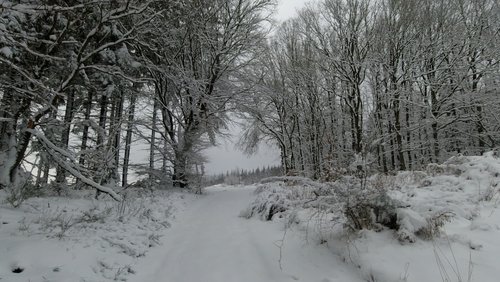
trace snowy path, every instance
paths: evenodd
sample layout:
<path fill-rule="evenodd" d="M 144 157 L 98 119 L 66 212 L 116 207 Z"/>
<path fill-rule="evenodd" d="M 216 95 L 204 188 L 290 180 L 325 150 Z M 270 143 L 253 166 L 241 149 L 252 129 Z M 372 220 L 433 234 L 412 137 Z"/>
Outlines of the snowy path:
<path fill-rule="evenodd" d="M 220 187 L 208 191 L 208 195 L 197 201 L 177 218 L 176 222 L 163 238 L 161 246 L 154 249 L 136 265 L 137 275 L 131 277 L 130 281 L 145 282 L 151 281 L 168 282 L 255 282 L 308 281 L 306 282 L 362 281 L 350 267 L 340 261 L 324 247 L 306 243 L 303 235 L 295 234 L 291 232 L 286 236 L 282 257 L 282 271 L 279 264 L 279 249 L 276 245 L 283 238 L 283 231 L 278 224 L 251 219 L 249 220 L 238 217 L 241 210 L 249 204 L 253 197 L 251 188 Z"/>

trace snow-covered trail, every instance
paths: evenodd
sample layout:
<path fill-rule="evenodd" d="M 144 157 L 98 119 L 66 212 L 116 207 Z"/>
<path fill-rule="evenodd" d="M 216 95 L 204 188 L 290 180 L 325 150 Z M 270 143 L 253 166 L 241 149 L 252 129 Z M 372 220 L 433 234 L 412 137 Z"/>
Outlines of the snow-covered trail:
<path fill-rule="evenodd" d="M 283 230 L 278 224 L 251 219 L 245 219 L 238 216 L 241 210 L 249 204 L 253 197 L 253 187 L 237 188 L 228 186 L 208 190 L 208 194 L 197 201 L 177 218 L 176 222 L 163 238 L 161 246 L 154 249 L 136 265 L 137 275 L 133 276 L 130 281 L 145 282 L 149 281 L 180 282 L 258 282 L 305 281 L 309 282 L 350 281 L 364 281 L 349 267 L 340 261 L 324 247 L 306 243 L 304 237 L 291 232 L 286 235 L 281 259 L 282 271 L 279 264 L 280 250 L 277 246 L 283 237 Z"/>

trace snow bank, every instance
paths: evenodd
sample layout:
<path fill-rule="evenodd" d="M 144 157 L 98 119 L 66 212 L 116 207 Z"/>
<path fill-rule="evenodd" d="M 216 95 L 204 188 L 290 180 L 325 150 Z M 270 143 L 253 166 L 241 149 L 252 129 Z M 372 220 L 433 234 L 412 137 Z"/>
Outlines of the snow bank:
<path fill-rule="evenodd" d="M 159 239 L 164 229 L 169 227 L 175 211 L 183 207 L 191 195 L 179 192 L 156 191 L 144 194 L 137 191 L 130 191 L 123 202 L 101 200 L 97 201 L 93 199 L 93 193 L 81 192 L 71 198 L 53 197 L 28 199 L 17 209 L 12 208 L 4 201 L 6 194 L 0 190 L 0 273 L 0 281 L 125 281 L 129 275 L 135 273 L 134 266 L 138 260 L 159 243 Z"/>
<path fill-rule="evenodd" d="M 364 180 L 353 177 L 344 177 L 333 183 L 317 183 L 304 179 L 275 178 L 264 181 L 257 190 L 257 199 L 241 214 L 247 217 L 256 216 L 269 221 L 277 216 L 286 217 L 299 228 L 307 231 L 309 237 L 316 236 L 317 243 L 326 243 L 347 262 L 356 266 L 369 281 L 497 281 L 498 272 L 495 266 L 500 247 L 497 239 L 500 234 L 500 211 L 498 207 L 500 200 L 500 160 L 496 153 L 490 152 L 480 156 L 467 157 L 463 156 L 454 157 L 442 164 L 430 164 L 425 171 L 402 172 L 394 176 L 377 175 Z"/>

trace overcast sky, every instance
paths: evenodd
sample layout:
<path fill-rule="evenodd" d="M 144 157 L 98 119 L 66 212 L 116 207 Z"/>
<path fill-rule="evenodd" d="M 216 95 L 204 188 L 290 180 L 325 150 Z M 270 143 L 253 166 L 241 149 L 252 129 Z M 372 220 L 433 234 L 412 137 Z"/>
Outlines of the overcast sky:
<path fill-rule="evenodd" d="M 278 9 L 277 13 L 275 17 L 278 20 L 282 21 L 295 15 L 296 15 L 296 11 L 299 7 L 299 9 L 305 5 L 305 3 L 310 2 L 310 0 L 279 0 L 278 3 Z"/>
<path fill-rule="evenodd" d="M 226 139 L 219 139 L 220 146 L 208 149 L 205 154 L 208 159 L 208 163 L 206 165 L 206 174 L 213 174 L 222 173 L 236 168 L 243 169 L 253 169 L 260 167 L 271 165 L 278 165 L 280 162 L 279 149 L 262 143 L 258 151 L 255 155 L 249 157 L 238 150 L 235 146 L 242 129 L 235 125 L 234 124 L 230 130 L 234 138 Z M 278 6 L 278 10 L 275 16 L 277 20 L 282 21 L 287 19 L 296 15 L 296 9 L 302 7 L 309 0 L 280 0 Z"/>

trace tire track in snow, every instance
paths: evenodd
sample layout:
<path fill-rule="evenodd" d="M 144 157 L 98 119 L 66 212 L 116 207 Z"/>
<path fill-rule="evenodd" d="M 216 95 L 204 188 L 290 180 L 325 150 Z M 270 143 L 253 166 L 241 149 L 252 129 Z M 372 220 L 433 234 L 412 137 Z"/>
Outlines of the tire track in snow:
<path fill-rule="evenodd" d="M 308 248 L 298 239 L 289 241 L 292 247 L 286 254 L 290 259 L 283 257 L 287 262 L 283 272 L 279 268 L 279 249 L 275 243 L 283 238 L 283 232 L 278 225 L 270 222 L 264 222 L 254 219 L 247 220 L 239 217 L 240 211 L 250 203 L 254 197 L 252 193 L 253 189 L 229 187 L 225 189 L 209 190 L 207 195 L 198 200 L 182 214 L 178 217 L 172 228 L 167 230 L 165 235 L 162 239 L 162 245 L 148 253 L 147 257 L 140 260 L 136 268 L 137 276 L 131 277 L 130 281 L 145 282 L 151 281 L 180 282 L 271 282 L 302 281 L 310 282 L 331 281 L 362 281 L 353 273 L 344 271 L 334 272 L 338 260 L 332 255 L 324 262 L 325 257 L 308 257 L 312 252 L 307 253 L 305 258 L 296 257 L 301 253 L 301 248 Z M 294 271 L 295 275 L 285 274 L 289 270 Z"/>

